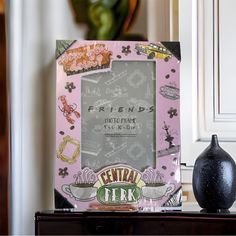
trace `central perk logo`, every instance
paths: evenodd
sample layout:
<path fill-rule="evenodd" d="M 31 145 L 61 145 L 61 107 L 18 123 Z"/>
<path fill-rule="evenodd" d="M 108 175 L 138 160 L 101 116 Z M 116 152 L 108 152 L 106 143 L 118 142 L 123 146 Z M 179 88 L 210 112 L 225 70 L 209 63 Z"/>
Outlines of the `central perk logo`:
<path fill-rule="evenodd" d="M 141 174 L 136 170 L 132 169 L 128 167 L 120 166 L 115 167 L 111 167 L 107 169 L 101 171 L 98 175 L 98 180 L 93 187 L 98 187 L 97 194 L 97 200 L 103 204 L 109 204 L 107 205 L 115 204 L 113 205 L 122 204 L 133 204 L 137 203 L 141 197 L 141 187 L 146 184 L 141 180 Z"/>

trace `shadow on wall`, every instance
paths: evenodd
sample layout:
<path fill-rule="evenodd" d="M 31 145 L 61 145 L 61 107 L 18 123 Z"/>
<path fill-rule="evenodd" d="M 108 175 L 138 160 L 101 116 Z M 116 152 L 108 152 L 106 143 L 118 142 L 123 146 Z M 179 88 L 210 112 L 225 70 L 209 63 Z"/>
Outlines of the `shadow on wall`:
<path fill-rule="evenodd" d="M 55 147 L 55 138 L 53 138 L 55 135 L 55 96 L 56 98 L 55 92 L 56 88 L 55 83 L 55 59 L 53 58 L 48 64 L 38 70 L 37 79 L 35 85 L 34 91 L 38 94 L 36 96 L 41 99 L 36 102 L 34 109 L 33 114 L 41 113 L 41 117 L 39 123 L 37 123 L 37 129 L 41 134 L 38 136 L 40 139 L 35 138 L 35 147 L 41 155 L 42 159 L 38 161 L 39 166 L 38 167 L 42 173 L 40 176 L 38 191 L 41 205 L 41 209 L 51 209 L 53 206 L 53 192 L 54 186 L 53 175 L 54 169 Z"/>

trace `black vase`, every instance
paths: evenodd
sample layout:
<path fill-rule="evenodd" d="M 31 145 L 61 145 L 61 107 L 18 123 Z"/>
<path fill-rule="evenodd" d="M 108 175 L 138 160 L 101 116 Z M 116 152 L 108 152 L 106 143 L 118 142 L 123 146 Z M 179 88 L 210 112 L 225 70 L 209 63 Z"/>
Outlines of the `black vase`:
<path fill-rule="evenodd" d="M 192 181 L 193 187 L 193 191 L 196 199 L 201 208 L 202 208 L 209 212 L 217 212 L 226 210 L 230 208 L 234 202 L 236 197 L 236 165 L 234 161 L 229 154 L 222 149 L 219 145 L 217 135 L 212 135 L 211 143 L 196 160 L 193 171 L 193 177 Z"/>

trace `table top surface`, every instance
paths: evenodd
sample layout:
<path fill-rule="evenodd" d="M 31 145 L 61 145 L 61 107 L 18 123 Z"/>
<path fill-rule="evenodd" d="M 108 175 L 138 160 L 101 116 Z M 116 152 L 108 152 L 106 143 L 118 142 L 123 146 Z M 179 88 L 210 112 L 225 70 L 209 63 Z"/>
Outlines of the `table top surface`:
<path fill-rule="evenodd" d="M 106 216 L 113 217 L 122 217 L 120 216 L 127 217 L 125 216 L 134 217 L 165 217 L 174 217 L 178 216 L 187 217 L 205 217 L 222 218 L 220 217 L 229 218 L 236 218 L 236 212 L 225 211 L 217 212 L 207 212 L 203 210 L 201 211 L 173 211 L 151 212 L 132 212 L 118 211 L 120 212 L 114 211 L 88 211 L 82 212 L 66 209 L 64 210 L 50 210 L 39 212 L 38 211 L 35 215 L 36 217 L 40 216 L 49 217 L 64 217 L 68 216 L 73 217 L 102 217 Z"/>
<path fill-rule="evenodd" d="M 236 212 L 229 212 L 211 213 L 196 211 L 176 211 L 154 212 L 115 212 L 107 211 L 97 212 L 93 211 L 81 212 L 73 212 L 66 210 L 56 210 L 54 211 L 49 211 L 37 212 L 35 215 L 35 231 L 38 234 L 57 234 L 96 235 L 96 234 L 111 235 L 162 235 L 236 235 Z"/>

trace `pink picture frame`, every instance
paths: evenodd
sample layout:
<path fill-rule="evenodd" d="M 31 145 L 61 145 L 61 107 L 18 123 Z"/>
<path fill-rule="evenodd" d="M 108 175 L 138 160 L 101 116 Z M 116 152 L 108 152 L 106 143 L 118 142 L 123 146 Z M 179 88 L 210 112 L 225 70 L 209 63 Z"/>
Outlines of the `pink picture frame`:
<path fill-rule="evenodd" d="M 97 41 L 57 40 L 56 63 L 57 76 L 56 85 L 56 147 L 55 170 L 55 208 L 72 208 L 77 211 L 102 211 L 106 210 L 119 211 L 144 211 L 181 210 L 180 154 L 180 102 L 179 83 L 180 47 L 178 42 Z"/>

